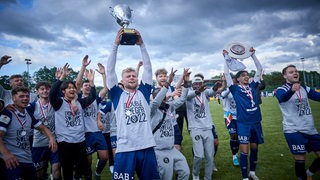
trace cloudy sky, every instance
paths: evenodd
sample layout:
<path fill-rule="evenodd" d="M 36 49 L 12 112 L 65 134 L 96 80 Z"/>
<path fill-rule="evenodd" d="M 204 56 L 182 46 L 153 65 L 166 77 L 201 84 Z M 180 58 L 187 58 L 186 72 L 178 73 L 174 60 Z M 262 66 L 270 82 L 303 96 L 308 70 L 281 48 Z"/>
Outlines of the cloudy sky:
<path fill-rule="evenodd" d="M 106 65 L 107 60 L 119 26 L 109 12 L 109 7 L 119 4 L 128 4 L 133 10 L 133 21 L 129 26 L 140 31 L 150 56 L 153 66 L 153 70 L 164 67 L 169 71 L 172 67 L 178 70 L 177 74 L 181 73 L 183 67 L 189 67 L 193 73 L 202 72 L 208 78 L 220 74 L 223 70 L 223 58 L 221 53 L 225 44 L 236 41 L 250 43 L 256 50 L 256 54 L 266 72 L 281 71 L 283 67 L 289 64 L 295 64 L 299 69 L 303 68 L 301 58 L 304 58 L 304 68 L 308 71 L 320 71 L 320 0 L 314 0 L 184 0 L 90 0 L 0 0 L 0 55 L 8 55 L 12 56 L 13 61 L 0 69 L 0 76 L 21 73 L 27 70 L 25 59 L 31 59 L 32 63 L 29 67 L 31 74 L 44 66 L 51 67 L 62 67 L 67 61 L 73 69 L 79 70 L 83 56 L 88 55 L 92 61 L 89 67 L 95 69 L 98 62 Z M 141 58 L 140 49 L 136 46 L 120 46 L 116 70 L 119 74 L 122 69 L 129 66 L 135 67 Z M 249 71 L 255 68 L 250 57 L 243 61 Z M 96 75 L 96 84 L 102 84 L 100 76 Z"/>

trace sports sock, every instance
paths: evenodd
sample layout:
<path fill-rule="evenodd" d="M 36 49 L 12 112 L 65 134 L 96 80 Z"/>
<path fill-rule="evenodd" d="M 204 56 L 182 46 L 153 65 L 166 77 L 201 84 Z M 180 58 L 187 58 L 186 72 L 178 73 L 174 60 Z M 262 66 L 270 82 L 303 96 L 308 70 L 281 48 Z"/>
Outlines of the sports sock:
<path fill-rule="evenodd" d="M 243 179 L 244 178 L 248 178 L 248 164 L 247 160 L 248 154 L 241 152 L 240 155 L 240 165 Z"/>
<path fill-rule="evenodd" d="M 297 177 L 302 179 L 306 179 L 305 163 L 305 160 L 295 160 L 295 172 Z"/>
<path fill-rule="evenodd" d="M 250 171 L 255 171 L 257 163 L 258 155 L 258 149 L 256 148 L 253 149 L 252 147 L 250 150 Z"/>
<path fill-rule="evenodd" d="M 314 174 L 315 172 L 316 174 L 316 170 L 317 172 L 320 168 L 320 157 L 319 157 L 314 160 L 309 168 L 309 171 Z"/>
<path fill-rule="evenodd" d="M 239 144 L 238 140 L 232 140 L 231 138 L 230 143 L 230 147 L 233 155 L 235 155 L 239 150 Z"/>
<path fill-rule="evenodd" d="M 102 171 L 106 165 L 107 161 L 99 160 L 96 168 L 96 173 L 101 174 Z"/>

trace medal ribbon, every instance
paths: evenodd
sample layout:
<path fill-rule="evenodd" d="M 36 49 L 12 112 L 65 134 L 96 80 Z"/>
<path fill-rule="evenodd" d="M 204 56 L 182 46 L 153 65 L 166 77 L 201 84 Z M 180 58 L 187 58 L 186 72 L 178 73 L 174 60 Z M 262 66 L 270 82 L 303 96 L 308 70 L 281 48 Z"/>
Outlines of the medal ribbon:
<path fill-rule="evenodd" d="M 24 128 L 25 123 L 26 125 L 26 121 L 24 118 L 24 121 L 21 121 L 17 114 L 15 113 L 17 112 L 13 112 L 16 117 L 18 120 L 18 121 L 20 124 L 22 128 L 23 130 Z"/>
<path fill-rule="evenodd" d="M 42 115 L 45 121 L 47 121 L 47 117 L 50 105 L 50 101 L 48 104 L 48 105 L 46 109 L 46 113 L 44 113 L 42 104 L 41 104 L 40 100 L 38 101 L 39 103 Z"/>
<path fill-rule="evenodd" d="M 71 106 L 71 102 L 70 102 L 66 99 L 64 97 L 64 99 L 68 104 L 73 116 L 75 115 L 75 113 L 72 108 Z"/>
<path fill-rule="evenodd" d="M 253 100 L 253 96 L 251 91 L 249 87 L 249 90 L 248 90 L 242 85 L 240 85 L 244 90 L 246 93 L 247 94 L 248 94 L 251 100 L 252 102 Z"/>
<path fill-rule="evenodd" d="M 197 100 L 200 102 L 201 106 L 203 106 L 203 102 L 204 102 L 203 97 L 202 95 L 200 95 L 201 96 L 201 99 L 198 96 L 196 96 Z M 202 99 L 202 100 L 201 99 Z"/>
<path fill-rule="evenodd" d="M 133 95 L 132 96 L 131 98 L 130 96 L 130 92 L 126 103 L 126 108 L 130 108 L 129 107 L 133 99 L 136 94 L 137 91 L 135 91 Z"/>

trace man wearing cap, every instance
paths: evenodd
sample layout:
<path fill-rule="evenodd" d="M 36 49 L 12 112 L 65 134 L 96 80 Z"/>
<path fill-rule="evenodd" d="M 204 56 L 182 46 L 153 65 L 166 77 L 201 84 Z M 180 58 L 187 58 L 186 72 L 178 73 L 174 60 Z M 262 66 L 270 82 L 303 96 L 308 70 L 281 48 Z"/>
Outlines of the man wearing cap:
<path fill-rule="evenodd" d="M 217 91 L 221 92 L 224 87 L 218 87 L 222 84 L 217 84 L 212 88 L 206 90 L 206 85 L 203 85 L 203 79 L 197 76 L 192 79 L 192 86 L 193 90 L 189 90 L 186 103 L 188 122 L 188 128 L 192 141 L 192 146 L 194 154 L 194 158 L 192 171 L 192 175 L 194 180 L 199 179 L 200 169 L 201 169 L 202 159 L 205 158 L 205 174 L 204 179 L 212 179 L 213 164 L 214 158 L 213 156 L 214 152 L 214 145 L 213 143 L 214 139 L 212 131 L 213 124 L 209 106 L 208 101 L 209 101 L 209 97 L 213 97 L 217 92 Z"/>
<path fill-rule="evenodd" d="M 236 103 L 237 117 L 238 138 L 240 145 L 240 164 L 242 175 L 244 180 L 248 180 L 248 171 L 247 173 L 248 165 L 247 159 L 248 157 L 248 145 L 250 142 L 250 170 L 249 177 L 255 180 L 259 179 L 255 174 L 256 167 L 258 155 L 258 144 L 262 144 L 264 142 L 263 138 L 261 122 L 262 119 L 256 91 L 259 84 L 262 71 L 262 67 L 255 55 L 255 50 L 251 47 L 249 51 L 257 69 L 256 73 L 252 82 L 249 84 L 249 73 L 244 70 L 238 71 L 235 77 L 238 83 L 237 84 L 233 83 L 229 70 L 227 63 L 227 61 L 231 58 L 228 51 L 223 50 L 223 55 L 225 59 L 224 71 L 227 83 L 227 86 L 232 94 Z"/>

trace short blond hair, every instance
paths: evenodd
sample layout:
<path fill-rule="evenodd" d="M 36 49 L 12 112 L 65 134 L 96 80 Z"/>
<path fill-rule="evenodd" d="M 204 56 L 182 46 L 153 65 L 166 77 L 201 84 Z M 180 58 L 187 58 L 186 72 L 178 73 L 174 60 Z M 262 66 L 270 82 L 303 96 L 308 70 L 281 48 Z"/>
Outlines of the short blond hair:
<path fill-rule="evenodd" d="M 126 73 L 132 72 L 136 72 L 136 70 L 135 69 L 131 67 L 128 67 L 122 70 L 122 76 Z"/>
<path fill-rule="evenodd" d="M 165 68 L 159 68 L 161 69 L 157 69 L 155 73 L 155 76 L 157 76 L 161 74 L 163 74 L 167 75 L 168 72 L 167 71 Z"/>

